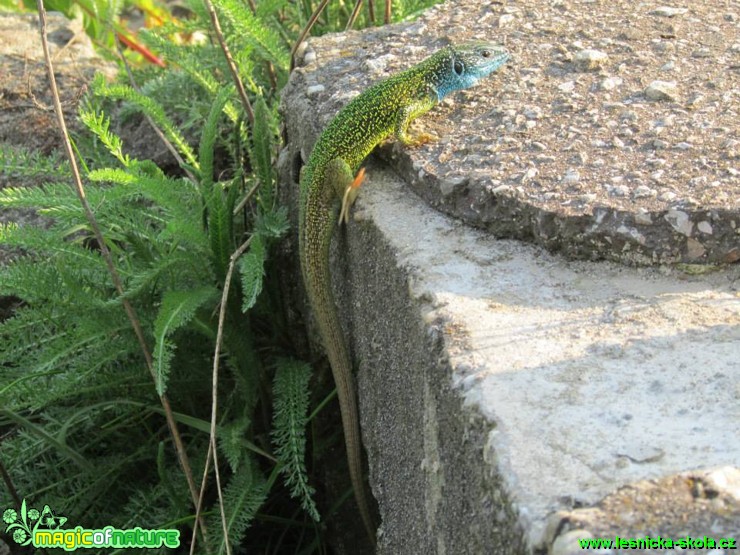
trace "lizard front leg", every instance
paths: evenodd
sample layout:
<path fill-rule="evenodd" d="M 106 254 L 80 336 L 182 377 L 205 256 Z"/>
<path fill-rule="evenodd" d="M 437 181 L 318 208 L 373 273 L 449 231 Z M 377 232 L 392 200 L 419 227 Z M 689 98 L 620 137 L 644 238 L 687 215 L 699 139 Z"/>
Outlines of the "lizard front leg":
<path fill-rule="evenodd" d="M 394 132 L 396 139 L 407 146 L 416 146 L 437 140 L 437 137 L 428 133 L 422 133 L 412 136 L 408 133 L 408 127 L 413 120 L 427 112 L 438 103 L 438 95 L 435 88 L 431 87 L 422 91 L 416 99 L 402 107 L 398 112 Z"/>

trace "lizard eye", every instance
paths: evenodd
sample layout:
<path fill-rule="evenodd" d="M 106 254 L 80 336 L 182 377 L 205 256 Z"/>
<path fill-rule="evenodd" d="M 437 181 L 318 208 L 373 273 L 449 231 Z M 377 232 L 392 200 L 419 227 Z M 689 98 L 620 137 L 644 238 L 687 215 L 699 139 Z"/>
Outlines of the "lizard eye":
<path fill-rule="evenodd" d="M 462 75 L 464 71 L 464 64 L 459 60 L 455 60 L 453 66 L 454 72 L 458 75 Z"/>
<path fill-rule="evenodd" d="M 481 56 L 484 58 L 487 58 L 491 56 L 491 54 L 490 50 L 484 50 L 481 52 Z"/>

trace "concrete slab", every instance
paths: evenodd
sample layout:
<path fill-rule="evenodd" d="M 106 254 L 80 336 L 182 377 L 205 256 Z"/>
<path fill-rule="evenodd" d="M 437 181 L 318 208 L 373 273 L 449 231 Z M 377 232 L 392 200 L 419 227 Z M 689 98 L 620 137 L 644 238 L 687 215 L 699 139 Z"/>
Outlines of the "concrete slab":
<path fill-rule="evenodd" d="M 418 127 L 440 139 L 410 152 L 393 146 L 384 150 L 385 156 L 415 191 L 432 206 L 498 236 L 531 241 L 578 258 L 615 260 L 632 264 L 676 263 L 709 264 L 740 261 L 740 149 L 739 134 L 740 44 L 737 40 L 738 6 L 719 0 L 692 3 L 680 11 L 666 10 L 659 0 L 635 3 L 628 0 L 532 1 L 522 5 L 458 0 L 435 7 L 413 23 L 325 37 L 312 43 L 293 78 L 308 98 L 321 129 L 351 97 L 390 73 L 408 67 L 451 40 L 487 39 L 505 43 L 514 57 L 505 69 L 472 89 L 455 95 L 434 111 L 436 115 L 419 122 Z"/>
<path fill-rule="evenodd" d="M 645 74 L 639 60 L 657 62 L 662 19 L 687 14 L 692 22 L 715 3 L 694 4 L 679 14 L 654 2 L 530 2 L 524 7 L 459 0 L 433 9 L 413 24 L 324 37 L 311 41 L 283 94 L 286 145 L 279 166 L 295 222 L 298 173 L 320 131 L 344 104 L 376 79 L 416 62 L 444 42 L 434 37 L 501 38 L 516 54 L 513 67 L 437 108 L 417 126 L 440 136 L 440 142 L 410 150 L 387 144 L 368 168 L 368 176 L 349 225 L 336 235 L 332 262 L 334 287 L 357 369 L 363 439 L 369 459 L 371 486 L 382 516 L 378 553 L 569 553 L 581 550 L 576 540 L 619 531 L 626 534 L 685 533 L 740 537 L 740 432 L 740 266 L 696 266 L 697 262 L 732 262 L 738 249 L 736 144 L 706 139 L 701 146 L 723 163 L 703 165 L 706 177 L 722 183 L 720 196 L 694 197 L 684 172 L 694 159 L 678 146 L 665 157 L 637 141 L 655 140 L 653 115 L 680 109 L 637 86 Z M 734 57 L 734 47 L 711 41 L 709 56 L 682 57 L 689 38 L 710 28 L 675 25 L 672 32 L 685 33 L 673 62 L 687 69 L 679 88 L 691 89 L 690 69 Z M 590 65 L 603 59 L 587 49 L 593 41 L 605 49 L 619 74 L 620 97 L 609 87 L 594 88 Z M 645 167 L 670 163 L 677 169 L 665 191 L 641 197 Z M 693 114 L 708 121 L 731 114 L 715 110 L 735 94 L 723 88 L 738 77 L 734 72 L 716 80 L 710 109 Z M 568 120 L 580 117 L 609 122 L 617 101 L 627 113 L 622 123 L 568 128 Z M 632 139 L 603 144 L 601 133 L 630 126 Z M 729 5 L 718 3 L 725 18 L 715 26 L 722 37 L 736 16 Z M 573 141 L 537 142 L 536 133 L 562 136 Z M 632 266 L 575 259 L 616 259 Z M 718 132 L 734 134 L 733 119 Z M 577 42 L 569 33 L 572 28 L 583 29 Z M 624 179 L 609 180 L 615 168 Z"/>
<path fill-rule="evenodd" d="M 380 407 L 405 414 L 413 407 L 424 412 L 423 425 L 406 433 L 435 436 L 447 420 L 460 418 L 463 430 L 469 414 L 442 414 L 434 406 L 438 391 L 417 391 L 418 401 L 396 405 L 386 380 L 387 358 L 404 349 L 408 336 L 397 337 L 378 354 L 378 331 L 399 311 L 384 301 L 396 295 L 367 280 L 383 280 L 386 266 L 396 266 L 405 277 L 408 296 L 418 319 L 441 337 L 453 396 L 484 419 L 483 450 L 477 464 L 490 466 L 486 473 L 499 476 L 531 549 L 545 545 L 548 518 L 556 511 L 575 506 L 589 506 L 625 484 L 699 468 L 737 464 L 740 459 L 738 428 L 740 421 L 740 285 L 738 268 L 697 277 L 666 269 L 632 269 L 609 263 L 570 262 L 532 246 L 493 238 L 437 214 L 408 192 L 393 174 L 373 167 L 350 228 L 348 260 L 354 307 L 381 304 L 386 314 L 370 324 L 352 323 L 377 339 L 373 342 L 356 339 L 363 410 L 378 416 Z M 379 500 L 385 520 L 396 497 L 384 491 L 386 464 L 409 438 L 389 439 L 400 431 L 383 425 L 383 418 L 363 417 L 370 446 L 373 485 L 382 492 Z M 434 448 L 408 457 L 404 475 L 424 470 L 425 465 L 454 465 Z M 367 256 L 367 234 L 351 228 L 371 226 L 388 246 L 377 251 L 392 255 L 389 261 Z M 459 494 L 441 487 L 440 496 Z M 367 315 L 354 313 L 355 323 Z M 419 372 L 440 371 L 431 366 Z"/>

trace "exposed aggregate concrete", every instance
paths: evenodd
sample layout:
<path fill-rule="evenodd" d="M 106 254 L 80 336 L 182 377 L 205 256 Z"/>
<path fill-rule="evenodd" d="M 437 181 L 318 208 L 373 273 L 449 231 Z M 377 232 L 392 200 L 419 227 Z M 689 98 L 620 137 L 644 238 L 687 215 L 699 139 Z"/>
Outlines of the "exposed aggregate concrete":
<path fill-rule="evenodd" d="M 316 109 L 328 118 L 368 84 L 424 58 L 433 49 L 420 37 L 483 38 L 504 42 L 514 55 L 509 67 L 470 90 L 456 94 L 416 127 L 436 134 L 440 140 L 409 151 L 394 143 L 381 150 L 417 194 L 436 208 L 499 236 L 527 239 L 578 258 L 618 260 L 632 264 L 675 263 L 730 263 L 740 260 L 740 47 L 738 2 L 692 2 L 680 7 L 662 6 L 659 2 L 581 1 L 483 3 L 461 9 L 459 3 L 449 2 L 431 10 L 411 26 L 382 28 L 368 33 L 338 35 L 313 44 L 301 62 L 311 66 L 318 58 L 323 71 L 306 73 L 306 93 L 316 100 Z"/>

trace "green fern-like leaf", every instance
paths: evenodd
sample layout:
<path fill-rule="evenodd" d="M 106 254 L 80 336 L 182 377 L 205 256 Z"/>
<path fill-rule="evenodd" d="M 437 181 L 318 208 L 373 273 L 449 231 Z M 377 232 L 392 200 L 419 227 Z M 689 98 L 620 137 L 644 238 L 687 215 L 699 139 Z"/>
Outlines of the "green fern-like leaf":
<path fill-rule="evenodd" d="M 212 74 L 212 60 L 222 58 L 222 53 L 216 48 L 210 45 L 200 45 L 188 46 L 175 44 L 163 36 L 167 31 L 166 25 L 160 33 L 154 33 L 143 29 L 140 36 L 146 44 L 160 53 L 167 59 L 176 61 L 178 66 L 185 75 L 185 79 L 189 79 L 208 93 L 209 97 L 215 96 L 223 87 L 222 83 L 217 80 Z M 181 81 L 184 77 L 180 74 L 167 74 L 161 80 L 149 82 L 149 87 L 141 89 L 146 94 L 154 94 L 170 87 L 172 82 L 176 80 Z M 224 108 L 224 112 L 234 124 L 239 120 L 239 111 L 232 101 L 228 101 Z M 187 29 L 187 25 L 185 29 L 174 29 L 170 32 L 181 32 Z M 198 27 L 192 31 L 203 32 Z"/>
<path fill-rule="evenodd" d="M 242 303 L 242 311 L 246 312 L 254 306 L 258 297 L 262 290 L 265 271 L 265 262 L 267 255 L 265 243 L 260 234 L 253 235 L 249 250 L 239 261 L 239 268 L 242 281 L 243 298 Z"/>
<path fill-rule="evenodd" d="M 0 190 L 0 206 L 19 208 L 35 208 L 44 214 L 43 210 L 54 210 L 74 212 L 76 209 L 80 214 L 79 202 L 68 184 L 56 183 L 47 183 L 42 187 L 8 187 Z"/>
<path fill-rule="evenodd" d="M 233 548 L 240 544 L 246 531 L 258 510 L 262 505 L 267 497 L 268 489 L 266 482 L 250 459 L 246 459 L 231 479 L 224 492 L 224 507 L 226 526 L 230 543 Z M 209 525 L 209 529 L 217 532 L 218 542 L 216 554 L 220 555 L 226 552 L 226 543 L 222 531 L 223 527 L 217 509 Z"/>
<path fill-rule="evenodd" d="M 288 0 L 264 0 L 258 3 L 256 14 L 259 18 L 264 19 L 272 17 L 289 4 Z"/>
<path fill-rule="evenodd" d="M 266 210 L 272 209 L 274 188 L 274 169 L 273 160 L 274 146 L 276 142 L 276 127 L 273 113 L 268 107 L 262 95 L 256 98 L 254 109 L 255 115 L 251 146 L 249 151 L 250 159 L 255 174 L 260 183 L 260 201 Z"/>
<path fill-rule="evenodd" d="M 204 191 L 208 220 L 208 235 L 211 251 L 211 255 L 218 278 L 225 279 L 226 270 L 230 262 L 231 255 L 235 248 L 234 243 L 234 220 L 233 211 L 238 191 L 235 180 L 232 180 L 225 192 L 220 185 L 215 186 L 209 191 Z"/>
<path fill-rule="evenodd" d="M 111 183 L 116 185 L 115 194 L 122 196 L 143 197 L 155 203 L 160 208 L 166 211 L 166 217 L 159 218 L 165 233 L 165 237 L 176 237 L 181 241 L 188 241 L 198 248 L 205 248 L 207 236 L 201 226 L 199 194 L 197 188 L 188 180 L 181 179 L 177 180 L 138 172 L 136 167 L 132 170 L 107 168 L 91 171 L 87 177 L 92 181 L 98 183 Z M 157 214 L 153 209 L 146 213 L 151 218 Z M 101 205 L 101 211 L 106 206 Z"/>
<path fill-rule="evenodd" d="M 189 323 L 197 309 L 207 302 L 214 300 L 217 296 L 217 292 L 213 287 L 205 286 L 194 290 L 184 291 L 169 291 L 165 293 L 154 325 L 155 345 L 153 354 L 156 379 L 156 388 L 159 395 L 163 395 L 166 389 L 171 360 L 174 353 L 175 345 L 170 339 L 174 332 Z"/>
<path fill-rule="evenodd" d="M 231 422 L 223 426 L 218 433 L 219 447 L 226 457 L 232 472 L 237 472 L 241 462 L 247 453 L 247 447 L 246 434 L 251 423 L 248 418 L 242 417 Z"/>
<path fill-rule="evenodd" d="M 182 249 L 178 249 L 158 257 L 151 261 L 148 267 L 142 268 L 132 275 L 126 284 L 127 286 L 123 298 L 131 299 L 143 295 L 152 288 L 162 283 L 186 285 L 193 283 L 208 282 L 212 281 L 212 274 L 208 265 L 195 265 L 191 253 L 186 252 Z M 120 303 L 120 298 L 113 298 L 108 302 L 115 303 Z M 128 239 L 133 243 L 134 239 Z"/>
<path fill-rule="evenodd" d="M 92 91 L 98 96 L 118 100 L 124 100 L 133 104 L 152 119 L 162 130 L 167 137 L 184 157 L 186 162 L 196 170 L 200 168 L 192 149 L 173 123 L 168 117 L 160 105 L 152 99 L 145 96 L 128 86 L 118 84 L 108 85 L 102 75 L 98 74 L 92 83 Z"/>
<path fill-rule="evenodd" d="M 284 205 L 273 210 L 258 214 L 256 228 L 261 235 L 272 240 L 279 239 L 289 230 L 289 225 L 287 209 Z"/>
<path fill-rule="evenodd" d="M 110 131 L 110 119 L 102 112 L 98 113 L 92 106 L 80 107 L 79 116 L 81 120 L 99 139 L 106 148 L 124 167 L 128 167 L 131 162 L 130 157 L 123 153 L 123 144 L 120 138 Z"/>
<path fill-rule="evenodd" d="M 27 419 L 11 410 L 4 409 L 0 409 L 0 416 L 5 417 L 14 422 L 23 428 L 29 433 L 38 437 L 43 441 L 54 448 L 63 456 L 70 459 L 81 468 L 86 469 L 90 469 L 90 463 L 78 452 L 67 444 L 48 432 L 45 428 Z"/>
<path fill-rule="evenodd" d="M 312 372 L 307 364 L 293 360 L 281 359 L 278 363 L 274 381 L 274 412 L 272 437 L 278 459 L 282 466 L 281 470 L 285 477 L 286 484 L 290 489 L 292 496 L 300 499 L 302 507 L 317 523 L 320 518 L 312 497 L 314 490 L 309 484 L 304 460 L 305 458 L 306 429 L 309 398 L 309 382 Z"/>
<path fill-rule="evenodd" d="M 0 171 L 7 176 L 30 178 L 34 177 L 57 178 L 65 178 L 71 175 L 68 162 L 57 155 L 46 156 L 36 151 L 30 151 L 15 145 L 0 143 Z"/>
<path fill-rule="evenodd" d="M 226 103 L 233 94 L 234 86 L 228 86 L 221 89 L 214 99 L 209 115 L 203 130 L 199 148 L 199 158 L 201 165 L 201 174 L 202 172 L 201 187 L 204 189 L 210 190 L 214 180 L 214 147 L 218 130 L 218 123 L 220 119 Z"/>
<path fill-rule="evenodd" d="M 233 27 L 237 35 L 242 37 L 261 52 L 263 56 L 281 70 L 286 71 L 289 64 L 289 52 L 279 34 L 274 31 L 250 11 L 248 7 L 234 0 L 216 0 L 215 4 Z"/>

